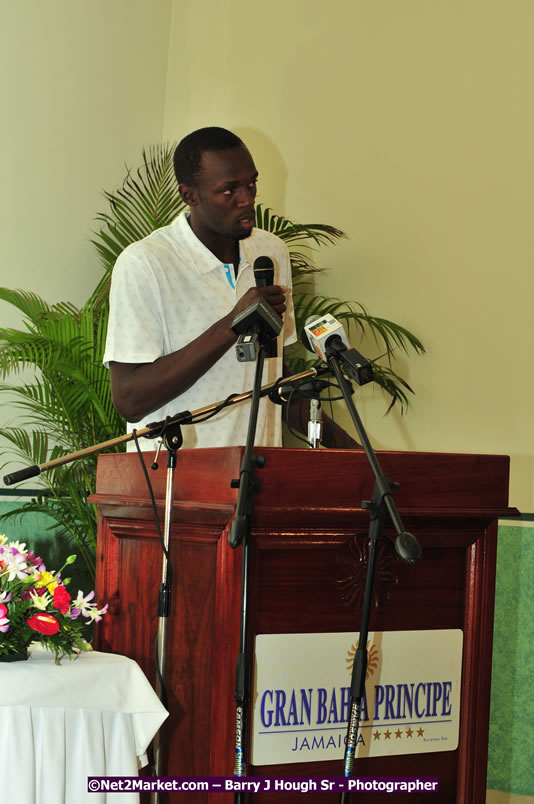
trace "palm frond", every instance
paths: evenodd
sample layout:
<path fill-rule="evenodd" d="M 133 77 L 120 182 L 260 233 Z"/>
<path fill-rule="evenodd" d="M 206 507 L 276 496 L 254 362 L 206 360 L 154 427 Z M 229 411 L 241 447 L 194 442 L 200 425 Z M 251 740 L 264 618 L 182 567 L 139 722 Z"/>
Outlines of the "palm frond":
<path fill-rule="evenodd" d="M 396 372 L 389 366 L 384 366 L 375 360 L 373 363 L 373 370 L 374 380 L 380 387 L 385 394 L 391 398 L 387 409 L 386 414 L 390 412 L 397 403 L 400 407 L 401 414 L 405 413 L 409 405 L 409 400 L 408 393 L 413 394 L 414 392 L 408 383 Z"/>
<path fill-rule="evenodd" d="M 297 331 L 301 331 L 309 318 L 329 314 L 346 323 L 348 329 L 354 328 L 361 338 L 367 335 L 372 336 L 380 352 L 374 358 L 366 355 L 373 364 L 375 381 L 390 398 L 390 403 L 387 412 L 396 404 L 400 405 L 401 412 L 405 412 L 408 406 L 408 393 L 414 393 L 407 382 L 393 369 L 391 364 L 395 354 L 399 350 L 407 354 L 412 350 L 421 355 L 426 351 L 421 341 L 404 327 L 381 317 L 372 316 L 362 304 L 357 302 L 348 302 L 334 298 L 302 292 L 297 290 L 294 294 L 295 315 Z M 288 363 L 295 372 L 304 370 L 303 366 L 308 367 L 314 363 L 306 356 L 305 347 L 297 343 L 290 353 Z M 388 362 L 387 366 L 383 366 L 382 360 Z"/>
<path fill-rule="evenodd" d="M 411 348 L 418 354 L 422 354 L 426 351 L 420 339 L 404 327 L 389 320 L 371 315 L 361 303 L 353 301 L 348 302 L 335 298 L 298 292 L 295 307 L 295 313 L 297 329 L 301 330 L 309 317 L 329 314 L 355 328 L 361 336 L 371 333 L 380 349 L 389 357 L 399 348 L 407 354 Z"/>
<path fill-rule="evenodd" d="M 338 239 L 346 237 L 344 233 L 335 227 L 324 224 L 310 224 L 296 223 L 285 217 L 275 213 L 268 207 L 257 204 L 256 209 L 256 225 L 260 228 L 272 232 L 286 242 L 294 243 L 302 240 L 314 242 L 316 246 L 333 245 Z"/>
<path fill-rule="evenodd" d="M 335 227 L 325 224 L 304 224 L 296 223 L 285 217 L 275 213 L 268 207 L 257 204 L 256 209 L 256 226 L 274 234 L 284 241 L 288 247 L 294 279 L 304 275 L 313 274 L 322 270 L 315 265 L 312 254 L 316 248 L 334 244 L 340 239 L 345 237 L 344 233 Z M 307 246 L 307 251 L 301 251 L 295 247 L 299 242 Z"/>
<path fill-rule="evenodd" d="M 0 287 L 0 299 L 5 301 L 18 309 L 21 313 L 32 321 L 37 321 L 44 315 L 51 311 L 52 307 L 48 304 L 36 294 L 30 291 L 19 290 Z"/>
<path fill-rule="evenodd" d="M 97 307 L 106 300 L 110 281 L 110 273 L 119 254 L 130 244 L 145 237 L 153 231 L 171 222 L 184 207 L 174 175 L 173 160 L 174 144 L 167 144 L 143 149 L 142 155 L 143 163 L 135 172 L 128 169 L 125 178 L 119 190 L 103 193 L 109 205 L 109 211 L 99 214 L 96 219 L 102 224 L 92 240 L 100 256 L 106 272 L 91 296 Z"/>

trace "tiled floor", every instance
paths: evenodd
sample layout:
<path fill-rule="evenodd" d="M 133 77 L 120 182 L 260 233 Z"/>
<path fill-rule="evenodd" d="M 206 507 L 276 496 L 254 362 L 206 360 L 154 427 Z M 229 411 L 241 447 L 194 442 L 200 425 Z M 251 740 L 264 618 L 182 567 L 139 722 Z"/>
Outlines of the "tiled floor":
<path fill-rule="evenodd" d="M 486 804 L 534 804 L 534 796 L 526 795 L 520 795 L 492 790 L 487 790 Z"/>

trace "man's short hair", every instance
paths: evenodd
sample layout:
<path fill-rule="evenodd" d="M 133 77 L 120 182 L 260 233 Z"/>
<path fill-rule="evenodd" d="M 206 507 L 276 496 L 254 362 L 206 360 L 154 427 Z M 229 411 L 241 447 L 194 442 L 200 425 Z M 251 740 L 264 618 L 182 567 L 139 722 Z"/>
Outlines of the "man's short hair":
<path fill-rule="evenodd" d="M 184 137 L 178 144 L 174 152 L 174 171 L 178 184 L 184 184 L 194 186 L 201 169 L 202 154 L 206 151 L 220 151 L 245 146 L 241 139 L 232 132 L 220 127 L 206 127 L 197 130 Z"/>

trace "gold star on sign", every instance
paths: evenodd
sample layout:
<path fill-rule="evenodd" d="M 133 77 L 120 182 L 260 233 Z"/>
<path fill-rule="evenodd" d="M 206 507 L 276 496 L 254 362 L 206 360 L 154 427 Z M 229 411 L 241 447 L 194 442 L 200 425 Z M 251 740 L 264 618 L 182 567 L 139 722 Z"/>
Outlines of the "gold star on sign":
<path fill-rule="evenodd" d="M 406 730 L 407 738 L 411 738 L 413 735 L 413 730 L 410 728 L 409 728 Z"/>
<path fill-rule="evenodd" d="M 400 729 L 395 732 L 396 738 L 396 739 L 400 739 L 402 735 L 402 731 Z"/>
<path fill-rule="evenodd" d="M 390 739 L 392 732 L 391 732 L 388 730 L 386 730 L 386 732 L 384 734 L 386 740 Z"/>
<path fill-rule="evenodd" d="M 420 738 L 421 737 L 424 735 L 424 730 L 423 728 L 419 728 L 417 732 L 417 734 Z"/>
<path fill-rule="evenodd" d="M 373 735 L 375 740 L 379 740 L 381 735 L 380 736 L 380 732 L 376 731 Z"/>

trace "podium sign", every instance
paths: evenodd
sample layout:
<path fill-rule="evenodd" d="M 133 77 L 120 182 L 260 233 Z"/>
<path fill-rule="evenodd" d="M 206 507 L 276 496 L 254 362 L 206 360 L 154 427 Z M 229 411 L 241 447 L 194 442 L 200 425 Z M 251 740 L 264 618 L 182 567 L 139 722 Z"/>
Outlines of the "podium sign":
<path fill-rule="evenodd" d="M 256 636 L 252 762 L 255 766 L 293 763 L 297 761 L 316 762 L 343 758 L 350 706 L 350 685 L 353 661 L 357 645 L 351 633 L 260 635 Z M 362 702 L 356 758 L 373 757 L 456 750 L 458 745 L 463 635 L 461 629 L 370 633 L 367 647 L 368 659 L 365 697 Z"/>

